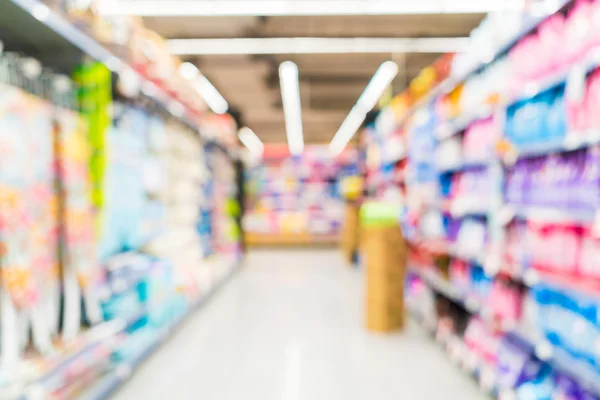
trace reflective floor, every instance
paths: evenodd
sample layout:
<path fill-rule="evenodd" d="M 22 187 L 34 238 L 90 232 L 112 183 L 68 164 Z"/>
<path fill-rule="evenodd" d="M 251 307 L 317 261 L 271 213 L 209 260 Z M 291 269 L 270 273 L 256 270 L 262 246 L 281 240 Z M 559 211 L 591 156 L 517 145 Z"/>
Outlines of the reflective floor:
<path fill-rule="evenodd" d="M 310 250 L 254 251 L 249 255 L 244 268 L 207 305 L 188 320 L 157 353 L 147 360 L 115 397 L 119 400 L 342 400 L 430 400 L 441 399 L 474 400 L 485 399 L 473 382 L 459 371 L 425 333 L 412 325 L 405 333 L 386 336 L 370 334 L 363 327 L 362 276 L 344 265 L 337 250 Z"/>

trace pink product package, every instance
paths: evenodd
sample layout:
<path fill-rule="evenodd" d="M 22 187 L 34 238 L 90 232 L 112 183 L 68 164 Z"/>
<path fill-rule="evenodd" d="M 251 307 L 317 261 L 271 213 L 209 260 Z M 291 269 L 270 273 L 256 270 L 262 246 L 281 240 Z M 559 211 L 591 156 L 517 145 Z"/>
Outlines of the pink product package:
<path fill-rule="evenodd" d="M 514 284 L 510 284 L 502 280 L 498 279 L 493 283 L 488 300 L 488 306 L 494 318 L 503 321 L 507 321 L 516 322 L 520 319 L 523 301 L 521 291 Z"/>
<path fill-rule="evenodd" d="M 600 113 L 596 112 L 600 109 L 600 70 L 596 70 L 589 75 L 587 79 L 583 98 L 579 99 L 571 99 L 567 95 L 565 99 L 567 122 L 569 130 L 577 134 L 584 134 L 590 130 L 600 130 Z"/>
<path fill-rule="evenodd" d="M 504 256 L 504 262 L 510 272 L 516 273 L 521 272 L 525 261 L 526 250 L 524 244 L 526 239 L 527 225 L 524 221 L 514 221 L 507 227 Z"/>
<path fill-rule="evenodd" d="M 576 226 L 568 225 L 542 223 L 530 221 L 528 225 L 528 243 L 530 250 L 530 263 L 533 268 L 568 275 L 577 275 L 581 243 L 582 229 Z"/>
<path fill-rule="evenodd" d="M 590 19 L 593 12 L 592 2 L 589 0 L 577 0 L 575 4 L 568 15 L 565 25 L 563 40 L 564 46 L 560 46 L 563 62 L 567 65 L 571 65 L 575 62 L 582 60 L 588 51 L 589 35 L 591 31 L 590 26 L 591 22 Z"/>
<path fill-rule="evenodd" d="M 492 117 L 487 119 L 476 121 L 467 128 L 464 134 L 463 147 L 463 153 L 468 161 L 485 161 L 492 153 L 495 142 L 499 137 L 499 130 Z"/>
<path fill-rule="evenodd" d="M 600 27 L 600 1 L 597 0 L 592 2 L 591 6 L 590 19 L 590 30 L 588 34 L 588 41 L 587 45 L 589 49 L 597 49 L 600 45 L 600 29 L 597 28 Z"/>
<path fill-rule="evenodd" d="M 539 61 L 539 57 L 538 53 L 540 48 L 539 43 L 539 38 L 535 33 L 524 38 L 516 45 L 512 49 L 509 53 L 509 58 L 510 74 L 513 78 L 510 88 L 510 93 L 516 93 L 520 92 L 526 83 L 536 80 L 539 75 L 538 71 Z"/>
<path fill-rule="evenodd" d="M 470 319 L 464 334 L 464 342 L 467 347 L 473 352 L 483 357 L 485 345 L 484 342 L 484 338 L 487 334 L 487 327 L 479 317 L 474 317 Z"/>
<path fill-rule="evenodd" d="M 600 70 L 593 71 L 588 78 L 585 102 L 582 106 L 583 111 L 580 111 L 583 127 L 585 129 L 592 129 L 600 132 L 600 113 L 597 111 L 600 110 Z"/>
<path fill-rule="evenodd" d="M 560 13 L 556 13 L 541 24 L 538 29 L 539 40 L 543 57 L 540 61 L 540 72 L 544 75 L 549 75 L 561 70 L 565 67 L 561 57 L 561 53 L 556 51 L 557 47 L 563 47 L 563 37 L 566 26 L 565 17 Z"/>
<path fill-rule="evenodd" d="M 590 117 L 590 113 L 588 112 L 590 97 L 592 86 L 591 76 L 586 84 L 585 91 L 583 98 L 578 100 L 573 99 L 568 96 L 565 96 L 565 104 L 567 124 L 569 131 L 581 134 L 588 130 L 591 122 Z M 594 86 L 594 90 L 598 91 L 598 88 Z M 594 100 L 595 103 L 598 100 Z"/>
<path fill-rule="evenodd" d="M 457 288 L 460 291 L 464 293 L 468 290 L 469 284 L 469 272 L 468 263 L 462 260 L 456 259 L 452 259 L 450 266 L 450 280 L 453 286 Z"/>
<path fill-rule="evenodd" d="M 584 228 L 581 240 L 581 251 L 579 261 L 579 267 L 578 272 L 582 277 L 600 279 L 600 237 L 596 234 L 595 234 L 591 228 Z"/>
<path fill-rule="evenodd" d="M 502 337 L 505 336 L 499 332 L 492 332 L 488 330 L 483 337 L 483 357 L 487 365 L 492 367 L 496 367 L 498 363 L 498 354 Z"/>

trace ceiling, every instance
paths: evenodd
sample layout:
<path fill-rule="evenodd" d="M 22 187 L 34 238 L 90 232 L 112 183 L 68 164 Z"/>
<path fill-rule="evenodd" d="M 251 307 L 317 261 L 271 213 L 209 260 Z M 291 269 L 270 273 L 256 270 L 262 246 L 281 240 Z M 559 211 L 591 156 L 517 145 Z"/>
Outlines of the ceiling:
<path fill-rule="evenodd" d="M 401 69 L 392 86 L 395 94 L 402 91 L 410 80 L 416 76 L 420 70 L 433 62 L 440 54 L 425 53 L 387 54 L 311 54 L 289 55 L 224 55 L 184 56 L 183 60 L 193 62 L 221 93 L 230 104 L 241 111 L 244 122 L 266 143 L 281 143 L 286 141 L 284 120 L 277 68 L 282 61 L 291 60 L 297 64 L 299 70 L 304 136 L 305 143 L 309 144 L 329 142 L 381 63 L 388 60 L 395 60 Z M 478 25 L 484 14 L 430 14 L 425 15 L 253 17 L 148 17 L 144 19 L 146 25 L 168 39 L 201 38 L 346 37 L 417 38 L 434 37 L 465 37 Z"/>

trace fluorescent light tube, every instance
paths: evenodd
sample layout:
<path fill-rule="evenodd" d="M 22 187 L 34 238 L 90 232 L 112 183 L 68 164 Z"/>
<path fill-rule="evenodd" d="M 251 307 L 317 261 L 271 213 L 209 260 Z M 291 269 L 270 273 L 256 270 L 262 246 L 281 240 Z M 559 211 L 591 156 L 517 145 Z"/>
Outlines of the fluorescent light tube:
<path fill-rule="evenodd" d="M 469 37 L 441 38 L 323 38 L 297 37 L 295 38 L 256 38 L 204 39 L 173 39 L 168 41 L 168 47 L 171 53 L 178 55 L 240 55 L 263 54 L 323 54 L 360 53 L 434 53 L 463 52 L 469 49 L 470 41 Z"/>
<path fill-rule="evenodd" d="M 251 129 L 247 127 L 243 127 L 238 131 L 238 136 L 240 140 L 246 147 L 250 152 L 253 156 L 259 157 L 263 155 L 264 149 L 264 145 L 260 139 Z"/>
<path fill-rule="evenodd" d="M 366 117 L 366 113 L 354 106 L 336 133 L 330 144 L 329 148 L 331 153 L 336 156 L 342 152 L 355 133 L 360 127 Z"/>
<path fill-rule="evenodd" d="M 296 64 L 290 61 L 286 61 L 281 64 L 279 68 L 279 73 L 287 136 L 288 144 L 290 151 L 292 155 L 298 155 L 302 153 L 304 148 L 301 108 L 298 70 Z"/>
<path fill-rule="evenodd" d="M 193 64 L 189 62 L 184 62 L 179 66 L 178 70 L 180 74 L 184 79 L 188 80 L 192 80 L 196 78 L 199 74 L 199 71 L 197 67 Z"/>
<path fill-rule="evenodd" d="M 330 151 L 333 155 L 337 155 L 341 153 L 360 127 L 365 118 L 367 113 L 374 108 L 383 93 L 398 73 L 398 65 L 391 61 L 386 61 L 380 65 L 356 103 L 336 133 L 329 147 Z"/>
<path fill-rule="evenodd" d="M 228 108 L 228 103 L 219 92 L 212 84 L 204 75 L 199 75 L 197 79 L 193 83 L 194 86 L 208 106 L 214 113 L 219 114 L 223 114 L 227 112 Z"/>
<path fill-rule="evenodd" d="M 365 115 L 369 111 L 374 108 L 382 94 L 398 73 L 398 65 L 392 61 L 387 61 L 382 63 L 375 73 L 356 103 L 356 107 L 364 111 Z"/>
<path fill-rule="evenodd" d="M 383 15 L 469 13 L 482 13 L 510 9 L 522 9 L 524 0 L 368 0 L 233 0 L 104 0 L 99 3 L 98 9 L 101 14 L 118 15 L 122 14 L 159 17 L 164 16 L 192 17 L 197 16 L 310 16 L 327 15 Z"/>
<path fill-rule="evenodd" d="M 181 76 L 185 79 L 191 81 L 193 86 L 200 95 L 211 110 L 217 114 L 223 114 L 227 112 L 228 108 L 228 103 L 218 91 L 203 74 L 202 76 L 195 65 L 186 61 L 180 65 L 178 69 Z"/>

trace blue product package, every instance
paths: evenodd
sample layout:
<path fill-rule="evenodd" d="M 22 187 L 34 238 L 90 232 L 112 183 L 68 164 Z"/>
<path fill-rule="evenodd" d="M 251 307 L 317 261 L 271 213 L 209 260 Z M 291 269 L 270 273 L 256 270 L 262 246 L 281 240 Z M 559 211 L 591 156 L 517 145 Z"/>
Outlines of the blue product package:
<path fill-rule="evenodd" d="M 575 298 L 577 305 L 577 312 L 579 317 L 572 326 L 572 335 L 578 338 L 574 342 L 578 356 L 585 360 L 589 364 L 598 368 L 597 362 L 596 349 L 598 341 L 598 332 L 597 328 L 598 324 L 597 318 L 598 312 L 598 305 L 596 300 L 588 296 L 577 294 Z"/>
<path fill-rule="evenodd" d="M 509 389 L 516 388 L 529 381 L 536 378 L 542 371 L 543 367 L 543 363 L 536 358 L 530 349 L 507 336 L 502 339 L 498 351 L 497 378 L 497 384 L 500 389 Z"/>
<path fill-rule="evenodd" d="M 538 372 L 538 375 L 534 378 L 524 383 L 519 387 L 516 390 L 517 399 L 522 400 L 553 400 L 554 384 L 551 373 L 551 369 L 547 364 L 543 364 Z"/>
<path fill-rule="evenodd" d="M 553 141 L 557 139 L 563 139 L 567 132 L 566 107 L 564 97 L 564 89 L 561 87 L 555 91 L 553 100 L 550 107 L 549 112 L 547 115 L 546 123 L 547 139 Z"/>

